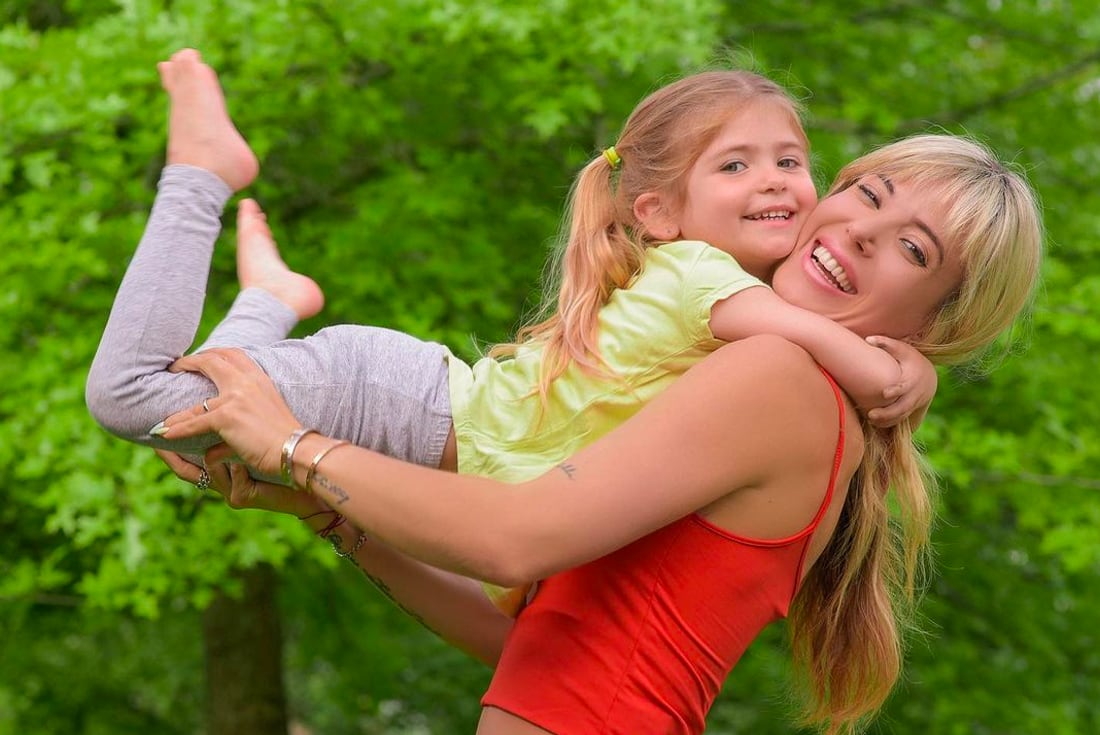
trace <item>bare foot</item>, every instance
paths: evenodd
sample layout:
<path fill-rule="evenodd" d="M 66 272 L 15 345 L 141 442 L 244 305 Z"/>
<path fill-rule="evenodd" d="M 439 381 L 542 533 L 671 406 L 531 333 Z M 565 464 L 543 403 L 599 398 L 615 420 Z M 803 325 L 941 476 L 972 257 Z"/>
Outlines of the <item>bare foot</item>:
<path fill-rule="evenodd" d="M 193 165 L 214 172 L 235 192 L 249 185 L 258 174 L 259 166 L 256 157 L 229 117 L 220 85 L 213 69 L 202 62 L 199 52 L 192 49 L 184 49 L 175 53 L 169 61 L 158 64 L 162 85 L 169 95 L 171 102 L 167 151 L 167 162 Z"/>
<path fill-rule="evenodd" d="M 258 287 L 267 291 L 296 312 L 300 320 L 312 317 L 320 311 L 324 302 L 323 292 L 313 279 L 290 270 L 280 256 L 263 212 L 253 199 L 244 199 L 239 202 L 237 224 L 238 230 L 237 267 L 238 278 L 241 288 Z"/>

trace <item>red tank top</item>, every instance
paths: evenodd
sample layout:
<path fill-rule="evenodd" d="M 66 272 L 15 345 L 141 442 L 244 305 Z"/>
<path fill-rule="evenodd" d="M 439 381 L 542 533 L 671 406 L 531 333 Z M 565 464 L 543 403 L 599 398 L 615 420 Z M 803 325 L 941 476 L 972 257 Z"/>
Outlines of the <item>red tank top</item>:
<path fill-rule="evenodd" d="M 542 581 L 532 603 L 518 616 L 482 705 L 497 707 L 559 735 L 617 734 L 628 735 L 693 735 L 704 732 L 705 718 L 725 679 L 751 641 L 772 621 L 785 617 L 798 586 L 810 539 L 830 504 L 843 453 L 845 408 L 836 384 L 826 374 L 839 406 L 839 436 L 826 493 L 817 514 L 805 529 L 786 539 L 762 540 L 733 535 L 697 515 L 686 517 L 606 556 Z"/>

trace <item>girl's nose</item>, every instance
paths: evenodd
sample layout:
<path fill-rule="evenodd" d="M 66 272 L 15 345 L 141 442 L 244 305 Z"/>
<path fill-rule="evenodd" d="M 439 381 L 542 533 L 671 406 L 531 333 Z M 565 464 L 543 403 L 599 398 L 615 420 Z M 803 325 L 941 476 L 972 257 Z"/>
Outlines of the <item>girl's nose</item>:
<path fill-rule="evenodd" d="M 775 168 L 768 168 L 761 174 L 760 185 L 761 191 L 782 191 L 786 189 L 786 179 L 781 171 Z"/>

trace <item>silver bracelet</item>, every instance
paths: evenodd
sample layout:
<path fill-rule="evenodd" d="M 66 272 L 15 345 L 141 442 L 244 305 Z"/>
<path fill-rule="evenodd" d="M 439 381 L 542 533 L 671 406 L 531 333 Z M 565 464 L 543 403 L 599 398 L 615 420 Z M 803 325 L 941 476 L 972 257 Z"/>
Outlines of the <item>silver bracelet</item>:
<path fill-rule="evenodd" d="M 293 481 L 292 470 L 293 455 L 300 440 L 306 435 L 310 433 L 318 433 L 316 429 L 302 427 L 293 431 L 283 444 L 281 452 L 280 471 L 282 483 L 290 487 L 297 488 Z"/>

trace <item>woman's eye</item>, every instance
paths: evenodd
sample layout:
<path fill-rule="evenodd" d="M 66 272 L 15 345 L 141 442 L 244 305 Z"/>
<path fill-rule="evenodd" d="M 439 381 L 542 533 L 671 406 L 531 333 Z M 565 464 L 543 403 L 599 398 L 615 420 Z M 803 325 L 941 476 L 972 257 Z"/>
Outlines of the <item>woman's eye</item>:
<path fill-rule="evenodd" d="M 924 252 L 919 245 L 909 240 L 902 240 L 903 246 L 910 251 L 911 255 L 920 267 L 927 267 L 927 258 Z"/>
<path fill-rule="evenodd" d="M 859 184 L 858 187 L 860 190 L 873 205 L 878 208 L 880 204 L 880 200 L 876 192 L 869 187 L 863 184 Z"/>
<path fill-rule="evenodd" d="M 738 172 L 747 168 L 744 162 L 738 161 L 732 161 L 725 164 L 722 168 L 723 171 L 734 172 Z"/>

